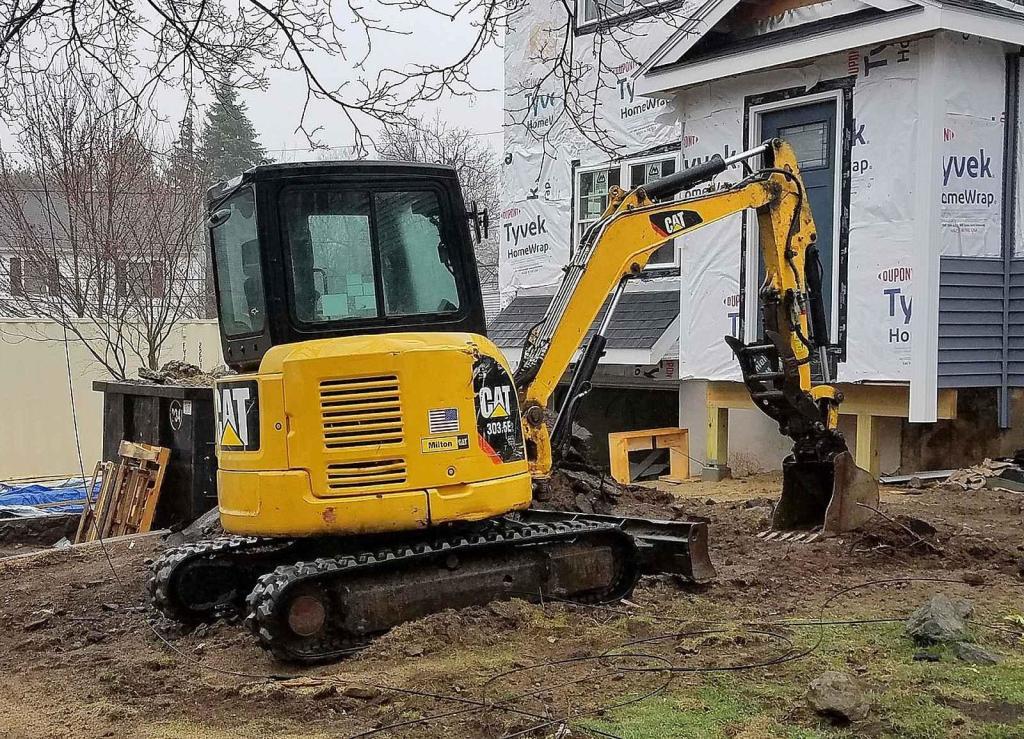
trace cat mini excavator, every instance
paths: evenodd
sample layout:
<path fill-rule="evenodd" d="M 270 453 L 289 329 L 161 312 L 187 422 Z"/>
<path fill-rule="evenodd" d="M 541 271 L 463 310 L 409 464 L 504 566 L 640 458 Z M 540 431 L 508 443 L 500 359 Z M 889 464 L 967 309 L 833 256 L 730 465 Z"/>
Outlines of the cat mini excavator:
<path fill-rule="evenodd" d="M 532 480 L 547 476 L 571 442 L 572 418 L 603 352 L 608 324 L 625 287 L 662 243 L 747 208 L 757 212 L 767 274 L 761 292 L 766 342 L 749 346 L 731 341 L 754 399 L 797 443 L 786 465 L 784 494 L 801 525 L 851 526 L 849 498 L 871 496 L 835 427 L 840 395 L 828 385 L 810 386 L 810 357 L 828 343 L 819 321 L 806 319 L 822 311 L 813 271 L 814 229 L 793 151 L 775 140 L 729 159 L 717 158 L 627 193 L 613 188 L 604 214 L 588 231 L 543 319 L 530 332 L 516 373 L 486 334 L 470 230 L 482 222 L 475 208 L 468 218 L 454 170 L 430 165 L 355 162 L 260 166 L 210 190 L 209 225 L 224 356 L 239 374 L 216 380 L 219 515 L 227 535 L 170 549 L 153 564 L 149 588 L 155 606 L 170 618 L 195 622 L 238 609 L 261 644 L 286 661 L 316 661 L 342 655 L 398 623 L 438 610 L 515 597 L 600 601 L 626 596 L 642 572 L 672 571 L 701 582 L 713 578 L 705 523 L 657 521 L 531 510 Z M 759 157 L 766 166 L 723 190 L 678 202 L 670 199 L 736 164 Z M 544 416 L 549 398 L 572 364 L 568 393 L 549 432 Z M 579 361 L 574 358 L 607 299 L 608 307 Z"/>

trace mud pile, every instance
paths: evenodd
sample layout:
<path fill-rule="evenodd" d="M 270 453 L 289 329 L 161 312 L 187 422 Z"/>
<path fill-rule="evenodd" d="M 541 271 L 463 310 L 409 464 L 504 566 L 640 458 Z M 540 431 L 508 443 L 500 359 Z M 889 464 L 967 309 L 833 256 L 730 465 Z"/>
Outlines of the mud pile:
<path fill-rule="evenodd" d="M 201 387 L 210 387 L 215 379 L 234 373 L 230 370 L 221 366 L 211 372 L 206 372 L 199 367 L 184 361 L 173 360 L 166 363 L 158 371 L 143 367 L 138 369 L 139 380 L 135 381 L 140 383 L 166 385 Z"/>
<path fill-rule="evenodd" d="M 667 513 L 668 508 L 675 500 L 671 494 L 656 489 L 633 485 L 623 485 L 597 470 L 561 467 L 553 470 L 549 478 L 534 481 L 534 508 L 589 513 L 621 515 L 633 514 L 648 508 L 664 508 Z"/>

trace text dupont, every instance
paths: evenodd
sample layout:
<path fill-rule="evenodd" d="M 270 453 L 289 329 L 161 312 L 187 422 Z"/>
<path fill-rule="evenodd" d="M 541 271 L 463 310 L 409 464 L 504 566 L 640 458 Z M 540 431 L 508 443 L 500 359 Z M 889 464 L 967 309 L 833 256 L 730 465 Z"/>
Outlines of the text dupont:
<path fill-rule="evenodd" d="M 504 224 L 506 232 L 506 242 L 511 240 L 514 245 L 518 245 L 519 240 L 528 236 L 537 236 L 541 234 L 546 234 L 546 219 L 541 216 L 537 216 L 535 220 L 525 224 L 516 224 L 508 223 Z"/>

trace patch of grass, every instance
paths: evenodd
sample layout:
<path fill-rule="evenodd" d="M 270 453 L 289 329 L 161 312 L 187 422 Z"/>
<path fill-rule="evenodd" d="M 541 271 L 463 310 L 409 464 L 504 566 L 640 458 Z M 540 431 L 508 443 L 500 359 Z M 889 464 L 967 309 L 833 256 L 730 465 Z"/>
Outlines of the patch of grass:
<path fill-rule="evenodd" d="M 611 712 L 606 718 L 585 720 L 582 725 L 606 731 L 625 738 L 645 739 L 649 737 L 726 737 L 728 727 L 736 728 L 754 719 L 758 714 L 758 710 L 748 702 L 730 691 L 726 691 L 705 687 L 698 690 L 696 694 L 683 697 L 657 697 Z"/>
<path fill-rule="evenodd" d="M 882 690 L 878 695 L 879 711 L 893 728 L 894 735 L 908 739 L 933 739 L 940 736 L 949 736 L 960 715 L 956 710 L 941 705 L 929 694 L 912 690 Z"/>

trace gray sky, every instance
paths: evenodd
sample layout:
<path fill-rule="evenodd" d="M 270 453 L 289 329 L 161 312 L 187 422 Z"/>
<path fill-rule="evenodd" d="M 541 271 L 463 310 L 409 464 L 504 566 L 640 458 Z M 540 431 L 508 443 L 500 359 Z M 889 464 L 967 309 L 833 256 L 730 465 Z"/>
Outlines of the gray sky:
<path fill-rule="evenodd" d="M 472 18 L 452 22 L 432 14 L 377 6 L 371 0 L 360 4 L 365 8 L 372 7 L 378 20 L 405 35 L 377 35 L 374 40 L 374 50 L 362 70 L 356 69 L 353 60 L 362 57 L 361 34 L 347 30 L 346 43 L 352 43 L 348 59 L 336 59 L 320 53 L 307 56 L 320 79 L 328 86 L 354 80 L 361 76 L 372 77 L 380 66 L 400 68 L 409 63 L 441 64 L 461 56 L 471 43 L 475 29 L 470 25 Z M 267 91 L 245 91 L 241 93 L 262 143 L 275 159 L 292 161 L 314 156 L 302 131 L 296 131 L 305 99 L 306 83 L 301 73 L 279 71 L 271 73 Z M 495 91 L 421 105 L 416 112 L 427 117 L 437 114 L 451 124 L 480 132 L 497 152 L 502 149 L 502 126 L 503 49 L 490 47 L 475 63 L 473 81 L 477 87 Z M 340 147 L 350 146 L 353 142 L 351 130 L 337 106 L 327 101 L 310 103 L 305 124 L 307 130 L 320 127 L 315 137 L 323 144 Z M 155 99 L 160 112 L 167 122 L 167 135 L 173 138 L 184 109 L 184 100 L 179 91 L 163 90 Z M 6 121 L 0 121 L 0 143 L 8 150 L 16 147 Z M 339 27 L 349 27 L 347 19 L 338 13 Z M 200 106 L 210 100 L 205 91 L 199 98 Z M 364 123 L 366 133 L 372 133 L 375 123 Z"/>

